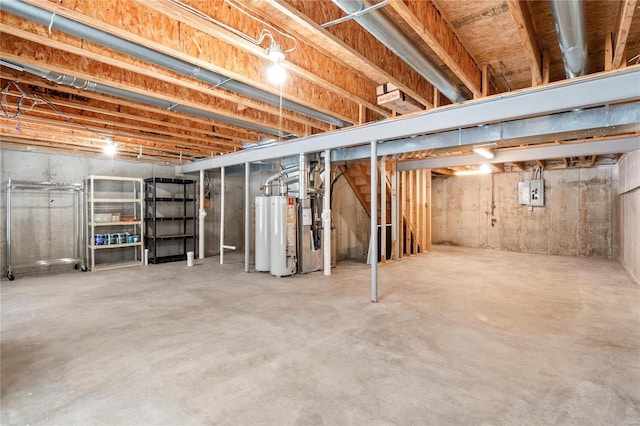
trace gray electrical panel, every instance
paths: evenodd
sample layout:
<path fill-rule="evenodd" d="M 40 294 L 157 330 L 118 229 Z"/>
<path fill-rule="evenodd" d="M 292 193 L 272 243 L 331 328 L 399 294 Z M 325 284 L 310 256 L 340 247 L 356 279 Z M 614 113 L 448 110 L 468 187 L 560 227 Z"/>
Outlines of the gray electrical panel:
<path fill-rule="evenodd" d="M 533 181 L 518 182 L 518 200 L 519 204 L 529 206 L 544 206 L 544 180 L 531 180 Z"/>

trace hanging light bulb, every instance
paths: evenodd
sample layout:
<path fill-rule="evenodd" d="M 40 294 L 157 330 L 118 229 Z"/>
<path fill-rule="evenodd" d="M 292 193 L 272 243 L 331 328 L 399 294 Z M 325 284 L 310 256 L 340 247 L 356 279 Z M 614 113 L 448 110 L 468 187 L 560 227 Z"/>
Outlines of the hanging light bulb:
<path fill-rule="evenodd" d="M 267 73 L 267 77 L 269 81 L 273 84 L 277 85 L 281 85 L 286 79 L 287 75 L 286 71 L 280 63 L 274 63 L 269 66 Z"/>
<path fill-rule="evenodd" d="M 267 77 L 269 81 L 273 84 L 277 85 L 281 85 L 285 80 L 287 75 L 286 70 L 282 67 L 281 63 L 285 57 L 282 47 L 274 42 L 273 41 L 271 45 L 267 50 L 267 55 L 269 59 L 272 63 L 267 70 Z"/>
<path fill-rule="evenodd" d="M 112 140 L 108 139 L 107 143 L 104 147 L 103 150 L 105 154 L 111 156 L 115 155 L 117 151 L 117 147 L 115 143 Z"/>
<path fill-rule="evenodd" d="M 268 57 L 272 62 L 277 63 L 281 62 L 285 57 L 282 47 L 274 42 L 272 42 L 271 46 L 267 49 L 267 53 Z"/>

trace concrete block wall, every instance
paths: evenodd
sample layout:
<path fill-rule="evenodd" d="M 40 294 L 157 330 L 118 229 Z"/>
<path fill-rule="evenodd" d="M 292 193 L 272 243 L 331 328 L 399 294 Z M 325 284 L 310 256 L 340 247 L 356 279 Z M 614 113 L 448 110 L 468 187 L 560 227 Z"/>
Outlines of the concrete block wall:
<path fill-rule="evenodd" d="M 618 217 L 620 233 L 619 240 L 619 259 L 631 276 L 640 284 L 640 151 L 635 151 L 624 156 L 621 160 L 618 165 L 619 172 L 617 182 L 617 201 L 619 208 L 619 217 Z"/>
<path fill-rule="evenodd" d="M 518 182 L 533 179 L 532 173 L 528 172 L 473 176 L 454 176 L 432 179 L 432 243 L 437 244 L 450 244 L 471 247 L 481 247 L 529 253 L 615 258 L 615 209 L 613 183 L 614 166 L 576 169 L 550 170 L 542 172 L 545 183 L 545 206 L 529 208 L 518 203 L 517 194 Z M 497 218 L 494 226 L 490 225 L 492 214 Z M 492 213 L 492 194 L 495 206 Z"/>
<path fill-rule="evenodd" d="M 75 183 L 81 183 L 89 175 L 121 176 L 146 178 L 155 176 L 162 177 L 175 177 L 175 167 L 132 161 L 123 161 L 105 158 L 22 151 L 0 148 L 0 178 L 2 182 L 2 192 L 0 196 L 0 245 L 1 249 L 0 266 L 2 278 L 6 278 L 6 180 L 45 181 Z M 47 194 L 16 191 L 12 211 L 12 265 L 27 264 L 39 260 L 73 256 L 73 234 L 74 218 L 72 214 L 74 202 L 70 194 L 56 193 Z M 42 268 L 33 268 L 30 272 L 36 273 L 48 271 Z"/>

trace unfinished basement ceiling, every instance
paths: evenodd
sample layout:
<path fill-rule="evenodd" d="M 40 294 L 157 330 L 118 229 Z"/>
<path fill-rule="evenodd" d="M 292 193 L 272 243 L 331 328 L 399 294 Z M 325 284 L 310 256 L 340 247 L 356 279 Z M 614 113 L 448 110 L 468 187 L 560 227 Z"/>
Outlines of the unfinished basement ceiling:
<path fill-rule="evenodd" d="M 56 150 L 81 154 L 100 153 L 108 138 L 118 144 L 119 156 L 152 161 L 186 162 L 231 152 L 270 139 L 285 140 L 390 118 L 396 113 L 377 103 L 376 87 L 391 82 L 426 110 L 451 103 L 434 86 L 354 19 L 322 26 L 347 15 L 332 1 L 258 0 L 243 2 L 231 0 L 26 0 L 0 0 L 0 46 L 3 113 L 0 117 L 0 135 L 4 146 L 35 150 Z M 549 1 L 392 0 L 366 15 L 378 14 L 396 24 L 408 39 L 469 99 L 518 90 L 566 79 Z M 640 1 L 584 1 L 589 75 L 635 64 L 640 54 Z M 285 50 L 283 65 L 288 75 L 282 86 L 282 107 L 279 87 L 267 80 L 268 51 L 273 40 Z M 607 164 L 615 158 L 615 153 L 579 161 L 562 159 L 548 164 Z M 457 147 L 456 152 L 425 151 L 401 155 L 401 159 L 424 158 L 428 156 L 466 154 Z M 173 68 L 148 61 L 147 51 L 179 65 Z M 107 46 L 107 38 L 114 36 L 130 47 L 127 51 Z M 95 32 L 95 41 L 77 31 L 79 27 Z M 77 86 L 49 81 L 44 76 L 60 78 Z M 273 36 L 256 43 L 266 28 Z M 15 9 L 36 11 L 37 18 Z M 489 84 L 482 88 L 483 72 Z M 362 6 L 371 6 L 376 2 L 363 1 Z"/>

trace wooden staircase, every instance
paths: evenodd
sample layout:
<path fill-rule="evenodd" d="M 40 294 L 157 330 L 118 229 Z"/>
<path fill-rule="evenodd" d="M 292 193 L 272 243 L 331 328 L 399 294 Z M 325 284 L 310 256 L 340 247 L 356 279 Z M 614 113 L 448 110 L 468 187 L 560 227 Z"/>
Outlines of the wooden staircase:
<path fill-rule="evenodd" d="M 393 220 L 392 215 L 393 211 L 392 202 L 396 201 L 400 227 L 398 229 L 399 252 L 396 256 L 393 236 L 387 239 L 387 253 L 391 252 L 392 259 L 428 252 L 431 244 L 430 211 L 431 173 L 427 170 L 399 172 L 394 195 L 393 177 L 396 165 L 395 161 L 386 161 L 385 166 L 386 173 L 382 174 L 381 162 L 378 162 L 378 207 L 377 224 L 381 223 L 382 210 L 380 206 L 382 196 L 380 188 L 383 183 L 386 197 L 385 216 L 387 224 L 391 224 Z M 354 162 L 341 167 L 345 178 L 366 211 L 370 216 L 371 188 L 370 166 L 368 162 Z M 381 256 L 382 262 L 386 261 L 386 256 Z"/>

